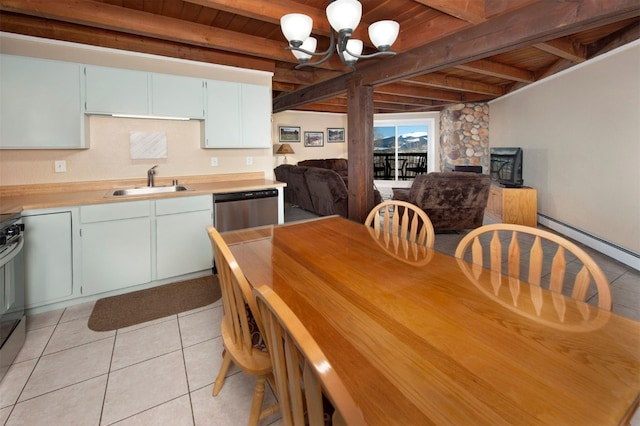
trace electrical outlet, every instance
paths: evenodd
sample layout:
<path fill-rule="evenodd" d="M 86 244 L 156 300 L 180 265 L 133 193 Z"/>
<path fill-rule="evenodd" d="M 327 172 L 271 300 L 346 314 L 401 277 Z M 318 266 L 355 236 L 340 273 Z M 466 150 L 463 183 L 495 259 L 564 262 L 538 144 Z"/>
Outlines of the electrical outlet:
<path fill-rule="evenodd" d="M 251 156 L 247 156 L 246 159 L 246 165 L 253 165 L 253 158 Z"/>
<path fill-rule="evenodd" d="M 55 172 L 58 173 L 62 172 L 66 172 L 66 161 L 64 160 L 56 160 L 54 163 Z"/>
<path fill-rule="evenodd" d="M 217 167 L 218 165 L 218 158 L 216 157 L 211 157 L 211 166 L 213 167 Z"/>

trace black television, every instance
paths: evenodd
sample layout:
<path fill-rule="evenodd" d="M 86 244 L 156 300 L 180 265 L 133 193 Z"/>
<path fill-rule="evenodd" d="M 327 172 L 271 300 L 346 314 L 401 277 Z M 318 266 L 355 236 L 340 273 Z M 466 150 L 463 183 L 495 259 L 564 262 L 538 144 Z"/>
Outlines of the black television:
<path fill-rule="evenodd" d="M 490 174 L 492 179 L 505 187 L 523 187 L 523 150 L 519 147 L 495 147 L 490 149 Z"/>

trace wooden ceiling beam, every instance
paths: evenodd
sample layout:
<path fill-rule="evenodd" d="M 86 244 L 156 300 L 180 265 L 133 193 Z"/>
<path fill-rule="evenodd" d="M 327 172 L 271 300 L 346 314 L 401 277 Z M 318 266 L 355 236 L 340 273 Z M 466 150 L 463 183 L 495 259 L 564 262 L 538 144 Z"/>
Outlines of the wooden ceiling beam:
<path fill-rule="evenodd" d="M 387 111 L 391 111 L 400 113 L 405 112 L 412 112 L 422 107 L 423 106 L 409 105 L 404 105 L 395 103 L 391 103 L 379 102 L 374 100 L 374 109 L 378 110 L 379 109 L 383 109 Z"/>
<path fill-rule="evenodd" d="M 409 97 L 424 98 L 442 101 L 453 102 L 469 102 L 478 101 L 486 99 L 486 95 L 473 94 L 471 93 L 467 94 L 431 88 L 400 83 L 389 83 L 391 84 L 382 85 L 375 88 L 375 92 L 380 93 L 394 94 Z"/>
<path fill-rule="evenodd" d="M 387 103 L 392 103 L 404 105 L 410 105 L 418 107 L 431 107 L 437 105 L 442 105 L 442 103 L 431 99 L 425 98 L 417 98 L 413 97 L 396 95 L 397 94 L 380 93 L 376 92 L 376 88 L 374 88 L 374 101 L 379 101 Z"/>
<path fill-rule="evenodd" d="M 485 20 L 485 0 L 413 0 L 419 3 L 440 11 L 444 13 L 474 24 L 482 22 Z"/>
<path fill-rule="evenodd" d="M 276 80 L 281 82 L 292 83 L 301 85 L 305 85 L 314 84 L 316 80 L 313 72 L 296 70 L 280 67 L 276 64 L 274 76 L 274 81 Z"/>
<path fill-rule="evenodd" d="M 448 15 L 440 15 L 425 22 L 416 20 L 415 24 L 408 23 L 401 26 L 397 41 L 393 46 L 393 50 L 400 52 L 405 52 L 434 41 L 448 35 L 453 34 L 472 25 L 467 22 Z"/>
<path fill-rule="evenodd" d="M 437 73 L 432 73 L 419 76 L 403 81 L 409 83 L 445 89 L 476 93 L 480 93 L 495 96 L 500 96 L 504 94 L 503 88 L 497 86 L 475 81 L 460 78 Z"/>
<path fill-rule="evenodd" d="M 330 98 L 347 90 L 349 82 L 354 78 L 359 78 L 363 85 L 375 86 L 449 68 L 461 64 L 559 37 L 567 36 L 578 30 L 585 30 L 594 28 L 627 18 L 637 17 L 640 13 L 640 7 L 637 0 L 603 0 L 596 2 L 585 0 L 566 2 L 559 2 L 551 0 L 540 0 L 528 6 L 502 15 L 433 42 L 372 65 L 364 67 L 348 75 L 340 77 L 278 97 L 274 100 L 273 111 L 279 112 L 322 99 Z"/>
<path fill-rule="evenodd" d="M 454 68 L 494 77 L 502 78 L 502 79 L 527 83 L 531 83 L 535 81 L 536 77 L 534 73 L 530 71 L 508 65 L 486 60 L 478 60 L 456 65 Z"/>
<path fill-rule="evenodd" d="M 321 112 L 326 112 L 339 113 L 346 114 L 347 110 L 347 106 L 338 106 L 322 104 L 309 104 L 297 109 L 302 111 Z"/>
<path fill-rule="evenodd" d="M 537 2 L 539 0 L 485 0 L 485 15 L 488 19 L 523 7 Z"/>
<path fill-rule="evenodd" d="M 575 63 L 579 63 L 583 62 L 587 59 L 586 54 L 586 47 L 581 45 L 566 38 L 560 38 L 558 39 L 550 40 L 543 43 L 534 44 L 533 47 L 559 57 Z"/>
<path fill-rule="evenodd" d="M 640 20 L 636 20 L 618 31 L 602 39 L 587 46 L 587 54 L 588 58 L 591 58 L 607 52 L 639 39 L 640 37 Z"/>
<path fill-rule="evenodd" d="M 0 27 L 2 31 L 24 35 L 116 49 L 122 49 L 124 44 L 131 51 L 202 62 L 251 69 L 274 72 L 276 68 L 274 61 L 255 57 L 220 51 L 150 38 L 145 38 L 135 35 L 94 28 L 90 31 L 79 25 L 48 20 L 49 19 L 3 12 L 0 16 Z"/>
<path fill-rule="evenodd" d="M 64 1 L 34 0 L 0 0 L 0 10 L 34 16 L 98 28 L 161 39 L 198 46 L 297 64 L 296 60 L 290 52 L 285 50 L 282 42 L 213 27 L 104 3 L 90 0 L 68 0 Z M 345 70 L 338 60 L 325 63 L 323 67 L 328 69 Z"/>
<path fill-rule="evenodd" d="M 279 81 L 277 81 L 274 77 L 272 80 L 272 89 L 273 91 L 284 92 L 292 92 L 298 89 L 300 86 L 290 83 Z"/>
<path fill-rule="evenodd" d="M 184 0 L 184 1 L 202 6 L 220 10 L 258 20 L 268 22 L 279 25 L 281 16 L 291 13 L 302 13 L 312 18 L 313 22 L 313 26 L 312 33 L 318 35 L 329 37 L 331 28 L 326 16 L 325 8 L 320 9 L 294 1 L 288 0 L 271 0 L 267 1 L 245 0 Z M 354 30 L 354 37 L 362 39 L 366 43 L 368 40 L 367 30 L 369 23 L 361 21 L 360 25 Z M 286 47 L 286 40 L 283 35 L 282 40 Z"/>

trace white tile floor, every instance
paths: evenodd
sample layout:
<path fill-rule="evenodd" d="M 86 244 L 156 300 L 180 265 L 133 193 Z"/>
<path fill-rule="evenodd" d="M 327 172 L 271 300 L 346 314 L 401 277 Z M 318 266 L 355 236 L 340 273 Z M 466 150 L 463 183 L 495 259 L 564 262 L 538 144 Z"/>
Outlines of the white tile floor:
<path fill-rule="evenodd" d="M 220 323 L 222 308 L 220 301 L 206 307 L 138 325 L 109 332 L 94 332 L 87 328 L 87 320 L 92 310 L 93 302 L 28 317 L 27 342 L 0 385 L 0 423 L 8 425 L 208 425 L 242 425 L 247 423 L 253 388 L 253 378 L 242 373 L 236 368 L 232 368 L 218 397 L 211 397 L 211 389 L 221 361 Z M 274 394 L 268 388 L 265 404 L 274 403 Z M 278 421 L 277 415 L 261 423 L 267 425 Z"/>
<path fill-rule="evenodd" d="M 206 307 L 111 332 L 92 332 L 86 325 L 94 303 L 78 305 L 29 317 L 27 324 L 27 340 L 18 357 L 0 384 L 0 424 L 13 425 L 242 425 L 247 423 L 254 382 L 253 378 L 232 367 L 221 393 L 215 399 L 211 395 L 211 389 L 221 361 L 220 321 L 223 310 L 219 301 Z M 591 250 L 592 255 L 607 274 L 613 290 L 614 312 L 640 322 L 640 273 Z M 437 234 L 436 249 L 452 254 L 462 234 Z M 291 221 L 311 217 L 305 212 L 287 211 L 286 221 Z M 279 424 L 276 415 L 264 421 L 262 425 Z M 268 389 L 265 404 L 274 403 L 274 394 Z M 640 413 L 636 415 L 631 425 L 640 426 Z"/>

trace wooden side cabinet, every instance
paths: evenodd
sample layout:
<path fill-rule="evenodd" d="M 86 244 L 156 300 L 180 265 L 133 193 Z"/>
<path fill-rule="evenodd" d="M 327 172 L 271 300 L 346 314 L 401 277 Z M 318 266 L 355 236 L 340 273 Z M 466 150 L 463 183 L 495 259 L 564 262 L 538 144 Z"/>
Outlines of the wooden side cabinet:
<path fill-rule="evenodd" d="M 485 213 L 492 218 L 500 222 L 505 223 L 519 224 L 533 227 L 537 226 L 537 193 L 536 189 L 528 187 L 514 188 L 506 188 L 496 184 L 492 184 L 490 190 L 489 196 Z"/>

